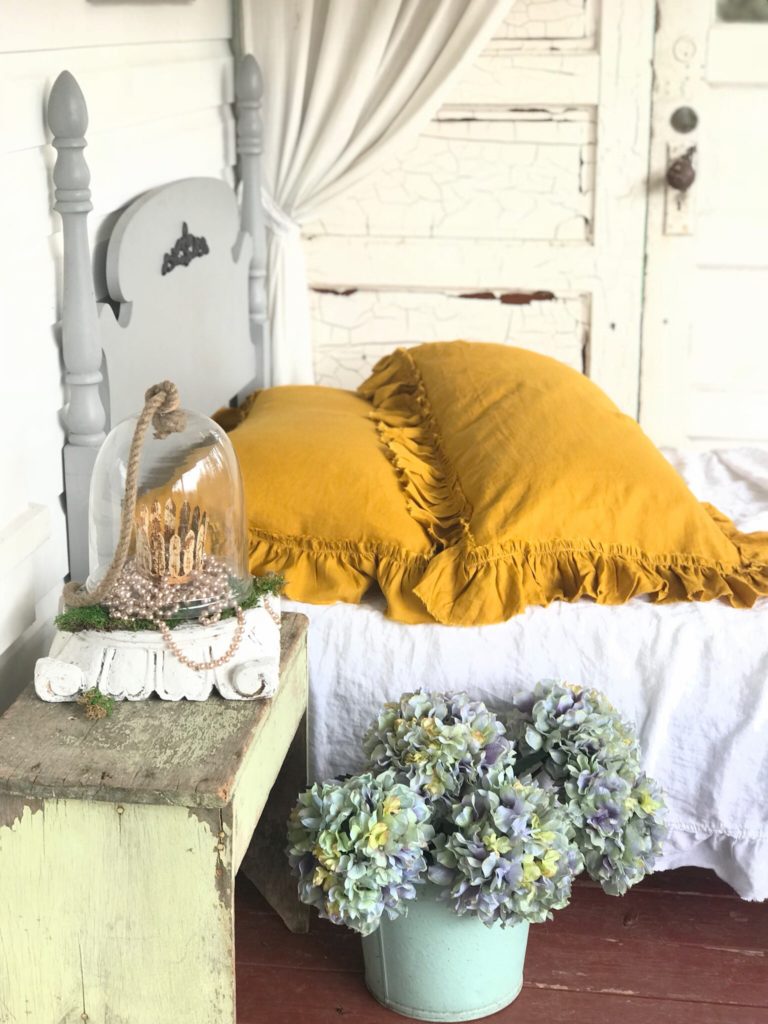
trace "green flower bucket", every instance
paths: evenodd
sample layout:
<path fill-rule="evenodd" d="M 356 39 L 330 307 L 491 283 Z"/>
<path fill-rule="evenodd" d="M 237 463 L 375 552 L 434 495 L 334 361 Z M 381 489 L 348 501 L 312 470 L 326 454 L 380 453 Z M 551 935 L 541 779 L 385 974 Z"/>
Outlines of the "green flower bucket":
<path fill-rule="evenodd" d="M 492 1014 L 513 1002 L 522 988 L 524 960 L 528 934 L 528 923 L 504 928 L 497 924 L 489 928 L 475 917 L 455 915 L 449 904 L 437 900 L 438 887 L 428 884 L 419 888 L 419 898 L 410 903 L 407 916 L 391 921 L 385 918 L 376 932 L 362 939 L 367 988 L 380 1004 L 403 1015 L 422 1020 L 450 1022 L 472 1020 Z"/>

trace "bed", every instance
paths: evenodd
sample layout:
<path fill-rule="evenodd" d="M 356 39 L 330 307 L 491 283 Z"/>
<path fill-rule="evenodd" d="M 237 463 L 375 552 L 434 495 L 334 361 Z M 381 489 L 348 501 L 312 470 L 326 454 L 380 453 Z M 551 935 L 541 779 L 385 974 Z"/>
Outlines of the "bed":
<path fill-rule="evenodd" d="M 583 601 L 530 609 L 502 624 L 467 628 L 432 625 L 402 625 L 385 617 L 381 597 L 359 605 L 339 604 L 321 607 L 289 601 L 285 607 L 308 614 L 312 729 L 311 766 L 316 778 L 327 778 L 358 766 L 361 759 L 350 738 L 362 734 L 379 704 L 421 684 L 447 691 L 466 688 L 492 706 L 505 707 L 514 688 L 528 688 L 541 679 L 562 678 L 597 687 L 638 726 L 646 771 L 661 782 L 667 792 L 669 833 L 659 869 L 693 865 L 712 869 L 745 899 L 768 899 L 768 826 L 765 796 L 768 786 L 768 599 L 747 611 L 714 602 L 659 606 L 638 598 L 618 608 Z M 743 529 L 768 529 L 768 452 L 751 449 L 687 454 L 670 450 L 665 453 L 699 496 L 729 509 Z"/>
<path fill-rule="evenodd" d="M 310 617 L 310 753 L 314 774 L 322 777 L 352 769 L 360 761 L 355 741 L 378 704 L 416 686 L 467 690 L 495 705 L 505 705 L 513 691 L 543 678 L 557 677 L 598 687 L 640 728 L 646 770 L 663 784 L 668 798 L 670 835 L 662 867 L 694 865 L 712 868 L 745 899 L 768 898 L 768 743 L 768 600 L 762 599 L 750 610 L 732 609 L 718 602 L 657 606 L 639 598 L 613 609 L 584 601 L 530 609 L 501 624 L 467 628 L 436 625 L 405 625 L 387 619 L 375 595 L 358 604 L 287 603 Z M 238 400 L 270 379 L 266 311 L 266 253 L 264 218 L 260 202 L 260 79 L 253 58 L 243 58 L 236 74 L 237 143 L 242 202 L 221 180 L 193 179 L 171 183 L 136 199 L 118 218 L 107 252 L 107 279 L 111 302 L 95 302 L 86 227 L 89 196 L 83 151 L 87 121 L 84 99 L 71 75 L 60 76 L 50 99 L 49 120 L 59 154 L 55 172 L 56 204 L 64 224 L 63 351 L 69 402 L 66 412 L 65 482 L 72 578 L 83 579 L 87 573 L 87 495 L 93 460 L 107 428 L 138 408 L 145 386 L 166 376 L 176 381 L 189 407 L 210 411 Z M 744 530 L 768 529 L 768 454 L 745 449 L 692 455 L 665 453 L 698 497 L 723 507 Z"/>

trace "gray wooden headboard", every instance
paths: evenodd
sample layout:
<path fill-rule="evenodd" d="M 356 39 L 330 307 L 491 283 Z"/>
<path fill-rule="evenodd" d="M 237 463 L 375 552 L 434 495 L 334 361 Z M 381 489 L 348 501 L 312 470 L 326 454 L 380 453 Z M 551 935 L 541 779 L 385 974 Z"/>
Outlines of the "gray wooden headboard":
<path fill-rule="evenodd" d="M 214 178 L 189 178 L 166 184 L 136 198 L 120 213 L 107 247 L 108 302 L 95 301 L 86 216 L 92 210 L 89 171 L 83 152 L 88 119 L 85 99 L 74 77 L 64 70 L 55 81 L 48 103 L 48 120 L 57 154 L 54 170 L 55 204 L 63 223 L 63 282 L 62 343 L 66 385 L 64 478 L 71 577 L 82 581 L 88 574 L 88 497 L 93 463 L 106 431 L 125 417 L 141 410 L 145 388 L 167 377 L 177 382 L 184 406 L 208 413 L 271 381 L 266 299 L 266 239 L 261 194 L 260 156 L 262 147 L 260 71 L 252 55 L 240 59 L 234 76 L 238 174 L 242 190 L 240 208 L 229 184 Z"/>

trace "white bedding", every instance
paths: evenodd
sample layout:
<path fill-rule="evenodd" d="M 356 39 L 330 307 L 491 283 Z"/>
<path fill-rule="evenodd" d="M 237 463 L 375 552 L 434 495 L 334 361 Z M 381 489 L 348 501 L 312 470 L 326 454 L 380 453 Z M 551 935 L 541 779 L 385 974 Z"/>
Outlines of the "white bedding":
<path fill-rule="evenodd" d="M 661 868 L 694 865 L 712 868 L 745 899 L 768 899 L 768 598 L 748 610 L 733 609 L 719 602 L 657 606 L 640 599 L 615 609 L 584 602 L 531 609 L 501 625 L 465 628 L 434 625 L 408 626 L 386 620 L 376 599 L 359 606 L 340 604 L 325 607 L 286 601 L 287 610 L 301 611 L 310 617 L 310 763 L 315 778 L 325 778 L 360 766 L 359 739 L 379 703 L 421 686 L 437 690 L 465 690 L 495 707 L 504 707 L 513 692 L 544 678 L 559 678 L 599 688 L 639 727 L 645 768 L 666 789 L 669 835 Z M 746 531 L 768 530 L 768 451 L 736 449 L 698 454 L 666 453 L 699 498 L 712 502 Z"/>

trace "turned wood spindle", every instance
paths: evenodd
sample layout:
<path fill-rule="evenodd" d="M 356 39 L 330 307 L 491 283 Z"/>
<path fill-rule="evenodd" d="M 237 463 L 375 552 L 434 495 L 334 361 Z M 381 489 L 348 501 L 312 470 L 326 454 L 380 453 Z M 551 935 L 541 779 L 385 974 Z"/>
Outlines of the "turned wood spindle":
<path fill-rule="evenodd" d="M 88 571 L 87 523 L 88 492 L 92 468 L 99 447 L 103 441 L 106 416 L 99 392 L 102 356 L 93 283 L 86 216 L 92 210 L 89 169 L 83 153 L 88 119 L 86 104 L 78 83 L 69 71 L 63 71 L 55 81 L 48 101 L 47 118 L 57 153 L 53 176 L 55 187 L 54 209 L 61 215 L 64 240 L 62 324 L 62 348 L 68 399 L 64 417 L 67 439 L 64 451 L 71 576 L 76 579 L 84 579 Z"/>
<path fill-rule="evenodd" d="M 271 383 L 272 365 L 267 315 L 267 295 L 266 291 L 267 255 L 265 223 L 261 197 L 261 175 L 260 158 L 263 147 L 263 125 L 260 111 L 263 89 L 261 72 L 255 58 L 249 54 L 240 58 L 237 65 L 235 80 L 236 112 L 236 138 L 240 180 L 242 184 L 241 213 L 243 228 L 252 236 L 253 248 L 249 271 L 249 287 L 248 296 L 251 337 L 256 349 L 259 371 L 259 386 L 267 386 Z"/>

